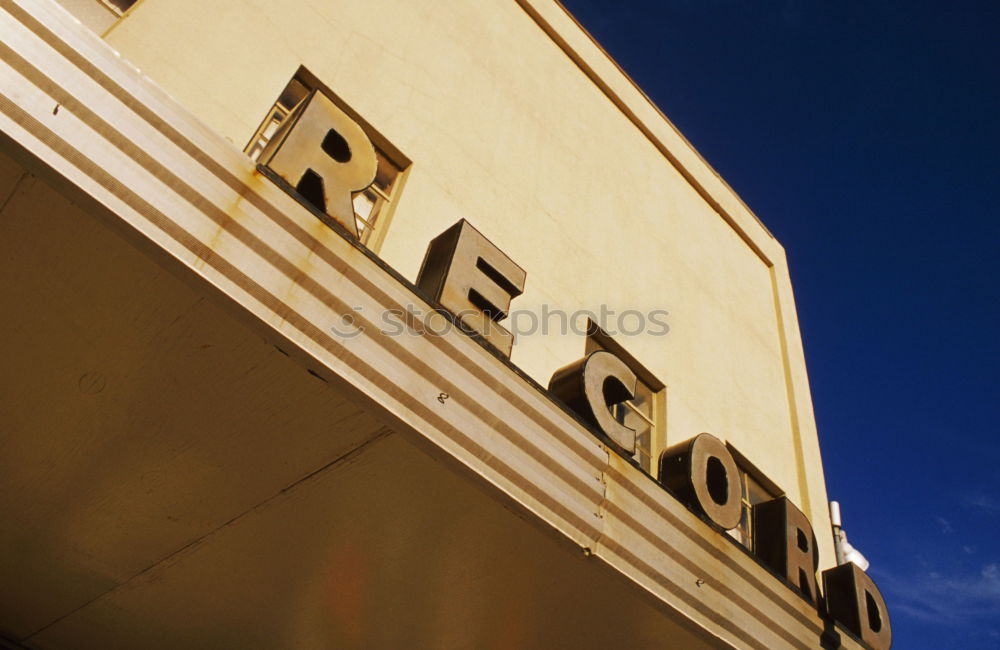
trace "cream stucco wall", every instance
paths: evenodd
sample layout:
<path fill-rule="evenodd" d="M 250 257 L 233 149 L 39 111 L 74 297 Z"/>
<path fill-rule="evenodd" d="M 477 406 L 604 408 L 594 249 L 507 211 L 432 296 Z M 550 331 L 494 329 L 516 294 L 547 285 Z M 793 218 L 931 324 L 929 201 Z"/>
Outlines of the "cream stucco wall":
<path fill-rule="evenodd" d="M 209 125 L 242 149 L 295 69 L 303 64 L 414 162 L 379 255 L 413 281 L 429 240 L 459 219 L 465 217 L 528 272 L 527 289 L 512 307 L 537 313 L 547 304 L 549 310 L 668 310 L 666 336 L 616 336 L 623 346 L 666 384 L 666 435 L 668 444 L 708 431 L 730 442 L 785 491 L 810 517 L 820 540 L 823 566 L 833 565 L 823 474 L 784 252 L 724 184 L 558 6 L 547 0 L 440 0 L 432 4 L 386 0 L 270 2 L 259 0 L 142 0 L 105 38 L 120 52 Z M 585 340 L 576 333 L 521 336 L 511 360 L 544 386 L 555 369 L 581 356 Z"/>

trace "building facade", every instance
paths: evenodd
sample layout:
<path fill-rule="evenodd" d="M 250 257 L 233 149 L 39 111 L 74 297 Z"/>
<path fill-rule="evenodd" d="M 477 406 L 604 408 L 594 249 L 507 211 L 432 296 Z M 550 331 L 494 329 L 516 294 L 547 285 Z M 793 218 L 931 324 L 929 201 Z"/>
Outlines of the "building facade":
<path fill-rule="evenodd" d="M 837 562 L 802 347 L 784 250 L 752 212 L 562 7 L 550 0 L 470 2 L 171 1 L 1 0 L 3 64 L 2 130 L 3 334 L 9 388 L 3 397 L 3 546 L 0 630 L 12 647 L 745 647 L 749 648 L 888 647 L 886 605 L 863 573 Z"/>

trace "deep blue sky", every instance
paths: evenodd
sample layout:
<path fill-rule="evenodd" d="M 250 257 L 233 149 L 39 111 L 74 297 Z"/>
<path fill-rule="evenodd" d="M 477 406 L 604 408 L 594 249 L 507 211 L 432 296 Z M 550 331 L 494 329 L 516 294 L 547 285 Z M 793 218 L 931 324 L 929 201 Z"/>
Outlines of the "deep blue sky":
<path fill-rule="evenodd" d="M 1000 648 L 1000 441 L 998 437 L 998 283 L 1000 276 L 1000 2 L 725 0 L 563 0 L 565 4 L 762 219 L 788 251 L 831 499 L 841 500 L 849 540 L 873 562 L 869 571 L 887 597 L 897 649 Z"/>

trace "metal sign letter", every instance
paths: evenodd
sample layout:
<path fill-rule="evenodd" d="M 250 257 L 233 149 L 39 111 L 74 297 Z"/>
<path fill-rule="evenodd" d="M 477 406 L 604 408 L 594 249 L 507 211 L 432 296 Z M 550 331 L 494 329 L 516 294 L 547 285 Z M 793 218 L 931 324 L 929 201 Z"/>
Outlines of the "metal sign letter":
<path fill-rule="evenodd" d="M 377 160 L 373 145 L 361 127 L 326 96 L 314 90 L 294 108 L 260 156 L 260 162 L 286 181 L 319 210 L 333 218 L 356 236 L 358 235 L 351 194 L 364 189 L 373 182 L 377 169 Z"/>
<path fill-rule="evenodd" d="M 513 334 L 498 324 L 509 312 L 511 299 L 523 293 L 527 273 L 466 221 L 462 219 L 430 242 L 416 282 L 418 287 L 459 318 L 464 326 L 478 333 L 505 355 L 509 356 L 513 346 Z"/>
<path fill-rule="evenodd" d="M 740 477 L 738 467 L 730 452 L 722 441 L 708 433 L 703 433 L 691 439 L 665 449 L 659 457 L 659 481 L 670 489 L 684 502 L 702 512 L 718 525 L 727 530 L 738 526 L 741 515 L 741 496 Z"/>
<path fill-rule="evenodd" d="M 549 390 L 591 425 L 596 426 L 616 445 L 629 455 L 635 454 L 636 431 L 615 420 L 608 407 L 634 397 L 637 379 L 634 372 L 619 358 L 611 352 L 599 350 L 556 371 L 550 381 Z"/>
<path fill-rule="evenodd" d="M 810 523 L 804 514 L 784 496 L 753 506 L 754 553 L 766 564 L 783 576 L 803 593 L 811 602 L 816 603 L 818 598 L 815 574 L 819 563 L 819 556 L 815 537 Z"/>

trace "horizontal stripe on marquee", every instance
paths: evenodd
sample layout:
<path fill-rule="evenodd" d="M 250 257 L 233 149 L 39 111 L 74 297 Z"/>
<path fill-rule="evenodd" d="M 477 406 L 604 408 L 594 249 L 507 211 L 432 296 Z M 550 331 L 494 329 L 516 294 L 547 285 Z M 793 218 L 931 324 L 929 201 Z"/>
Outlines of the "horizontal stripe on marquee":
<path fill-rule="evenodd" d="M 719 627 L 734 635 L 749 646 L 758 650 L 775 650 L 754 637 L 741 626 L 735 625 L 733 621 L 684 590 L 682 586 L 670 579 L 640 558 L 636 554 L 616 540 L 606 538 L 601 540 L 601 546 L 620 560 L 636 569 L 654 582 L 662 589 L 676 598 L 682 601 Z M 765 617 L 761 620 L 771 624 L 772 629 L 778 626 Z M 800 646 L 808 650 L 809 646 Z M 609 513 L 614 511 L 608 508 Z"/>
<path fill-rule="evenodd" d="M 807 627 L 818 635 L 822 633 L 823 629 L 816 620 L 812 620 L 805 614 L 784 599 L 777 596 L 772 589 L 713 545 L 701 545 L 714 559 L 725 564 L 759 592 L 766 596 L 773 596 L 771 599 L 778 603 L 801 624 Z M 653 513 L 683 532 L 689 538 L 701 537 L 679 517 L 666 508 L 662 502 L 653 498 L 633 481 L 619 472 L 616 467 L 610 466 L 607 473 L 610 478 L 643 504 L 651 509 Z M 636 520 L 636 525 L 648 533 L 650 541 L 654 543 L 652 533 Z M 793 594 L 796 599 L 800 597 Z"/>
<path fill-rule="evenodd" d="M 629 529 L 636 533 L 663 555 L 695 575 L 704 575 L 704 569 L 669 543 L 669 539 L 656 534 L 640 521 L 633 510 L 611 501 L 605 501 L 604 510 L 618 520 L 626 524 Z M 806 649 L 810 647 L 782 625 L 778 624 L 744 597 L 739 594 L 725 581 L 715 579 L 711 581 L 712 587 L 755 620 L 769 621 L 775 623 L 769 628 L 791 645 Z M 641 559 L 632 550 L 619 551 L 618 554 L 627 554 L 631 558 L 630 563 L 641 569 L 643 573 L 651 576 L 661 573 Z M 818 638 L 823 629 L 811 621 L 804 620 L 800 611 L 783 608 L 808 627 Z M 630 482 L 612 469 L 609 474 L 616 485 L 635 495 L 630 486 Z M 691 597 L 687 591 L 679 590 L 678 596 L 697 608 L 704 606 L 701 602 Z M 713 547 L 702 548 L 718 559 L 726 557 Z M 676 526 L 679 521 L 674 517 L 668 517 L 667 521 Z M 756 582 L 748 574 L 744 574 L 752 584 Z M 664 583 L 657 579 L 658 584 L 667 587 Z M 622 480 L 614 479 L 616 473 Z M 644 501 L 643 505 L 650 505 Z"/>

